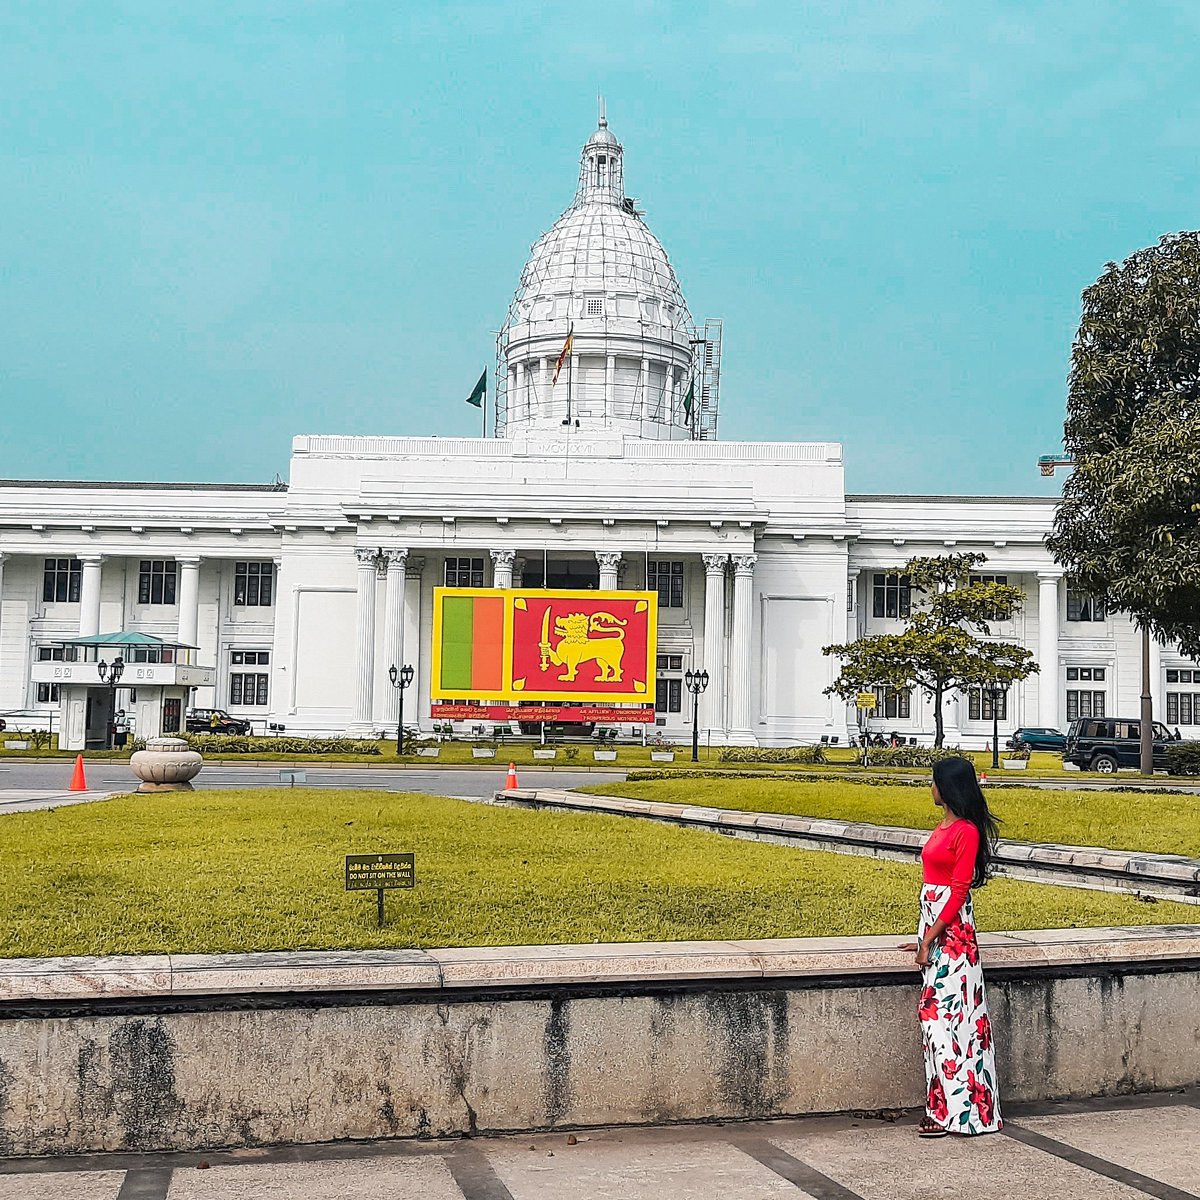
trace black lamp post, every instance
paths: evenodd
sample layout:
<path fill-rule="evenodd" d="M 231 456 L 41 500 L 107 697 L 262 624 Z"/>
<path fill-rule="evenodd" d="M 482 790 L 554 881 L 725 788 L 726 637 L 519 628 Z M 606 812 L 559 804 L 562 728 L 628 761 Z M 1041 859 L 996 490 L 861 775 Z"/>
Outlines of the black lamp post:
<path fill-rule="evenodd" d="M 115 694 L 125 666 L 122 656 L 118 655 L 113 661 L 111 666 L 104 660 L 98 661 L 97 668 L 101 683 L 107 683 L 110 689 L 110 703 L 106 727 L 105 749 L 110 751 L 113 747 L 113 734 L 115 715 Z"/>
<path fill-rule="evenodd" d="M 397 665 L 391 664 L 388 674 L 391 685 L 399 691 L 399 706 L 396 747 L 397 757 L 401 756 L 403 752 L 403 733 L 404 691 L 412 683 L 414 674 L 413 667 L 407 664 L 398 670 Z"/>
<path fill-rule="evenodd" d="M 999 708 L 1001 700 L 1006 695 L 1006 689 L 1000 685 L 994 683 L 987 688 L 991 700 L 993 719 L 992 757 L 992 766 L 994 770 L 999 770 L 999 753 L 998 736 Z"/>
<path fill-rule="evenodd" d="M 705 670 L 697 672 L 689 669 L 685 674 L 685 684 L 693 698 L 692 762 L 698 762 L 699 731 L 698 720 L 698 709 L 699 697 L 707 688 L 709 681 L 709 673 Z"/>

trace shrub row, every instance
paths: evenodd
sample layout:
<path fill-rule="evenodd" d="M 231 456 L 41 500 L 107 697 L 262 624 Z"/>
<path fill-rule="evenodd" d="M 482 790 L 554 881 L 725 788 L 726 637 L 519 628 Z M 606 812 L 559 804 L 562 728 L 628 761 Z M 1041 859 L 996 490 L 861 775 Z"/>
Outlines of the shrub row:
<path fill-rule="evenodd" d="M 958 747 L 897 746 L 859 750 L 857 762 L 862 765 L 866 754 L 866 764 L 872 766 L 911 767 L 931 767 L 935 762 L 952 757 L 970 757 Z"/>
<path fill-rule="evenodd" d="M 723 762 L 822 764 L 828 761 L 824 746 L 818 745 L 809 746 L 779 747 L 726 747 L 720 750 L 717 760 Z"/>
<path fill-rule="evenodd" d="M 1169 773 L 1176 775 L 1200 775 L 1200 741 L 1183 741 L 1167 746 L 1167 761 Z"/>
<path fill-rule="evenodd" d="M 276 753 L 299 755 L 346 754 L 381 755 L 379 744 L 372 740 L 341 737 L 319 738 L 287 737 L 255 738 L 247 736 L 212 734 L 182 734 L 189 745 L 202 753 L 229 754 Z"/>

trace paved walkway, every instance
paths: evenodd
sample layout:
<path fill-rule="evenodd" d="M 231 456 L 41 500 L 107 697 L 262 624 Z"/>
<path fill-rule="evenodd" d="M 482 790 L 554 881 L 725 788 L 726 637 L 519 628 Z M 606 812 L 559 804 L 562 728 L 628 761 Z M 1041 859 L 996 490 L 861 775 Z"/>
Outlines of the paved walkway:
<path fill-rule="evenodd" d="M 105 800 L 124 792 L 90 790 L 81 792 L 62 790 L 15 789 L 17 790 L 0 790 L 0 813 L 9 812 L 31 811 Z"/>
<path fill-rule="evenodd" d="M 1110 1101 L 1044 1105 L 1010 1113 L 1005 1133 L 978 1139 L 917 1140 L 911 1115 L 894 1121 L 837 1117 L 712 1126 L 598 1130 L 436 1142 L 393 1141 L 182 1155 L 114 1155 L 32 1161 L 0 1160 L 0 1200 L 763 1200 L 792 1197 L 820 1200 L 1137 1200 L 1196 1200 L 1200 1195 L 1200 1091 Z"/>

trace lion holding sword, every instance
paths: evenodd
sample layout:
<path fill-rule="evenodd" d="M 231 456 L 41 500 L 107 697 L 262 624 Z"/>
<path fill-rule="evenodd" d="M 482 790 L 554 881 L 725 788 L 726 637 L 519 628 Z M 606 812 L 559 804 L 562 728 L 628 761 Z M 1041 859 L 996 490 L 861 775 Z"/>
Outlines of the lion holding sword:
<path fill-rule="evenodd" d="M 608 612 L 574 613 L 554 617 L 554 634 L 558 640 L 552 644 L 550 638 L 551 607 L 547 605 L 543 618 L 540 644 L 540 669 L 545 673 L 551 664 L 568 668 L 557 678 L 563 682 L 576 681 L 581 663 L 595 661 L 598 669 L 596 683 L 620 682 L 623 678 L 624 630 L 627 622 Z"/>

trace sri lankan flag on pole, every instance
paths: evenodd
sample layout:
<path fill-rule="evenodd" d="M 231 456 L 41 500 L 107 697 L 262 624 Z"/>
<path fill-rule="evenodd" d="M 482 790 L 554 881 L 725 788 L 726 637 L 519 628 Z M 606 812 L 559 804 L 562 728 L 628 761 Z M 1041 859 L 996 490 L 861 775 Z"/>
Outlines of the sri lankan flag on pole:
<path fill-rule="evenodd" d="M 573 326 L 571 326 L 566 339 L 557 360 L 552 379 L 552 386 L 556 384 L 560 373 L 570 354 L 573 346 Z"/>

